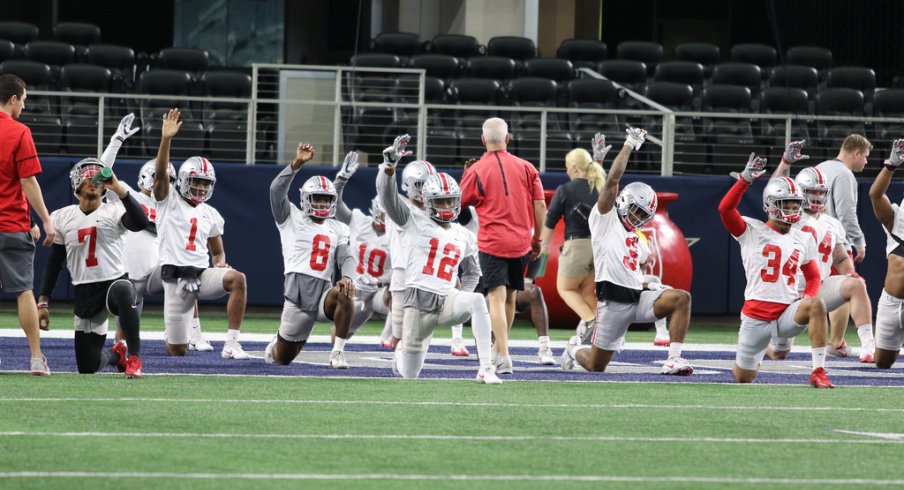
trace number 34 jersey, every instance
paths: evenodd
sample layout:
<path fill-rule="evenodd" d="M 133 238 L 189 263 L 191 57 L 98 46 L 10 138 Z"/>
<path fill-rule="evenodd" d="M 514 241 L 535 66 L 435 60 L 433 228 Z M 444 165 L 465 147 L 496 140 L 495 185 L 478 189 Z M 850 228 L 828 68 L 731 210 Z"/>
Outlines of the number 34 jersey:
<path fill-rule="evenodd" d="M 210 267 L 210 258 L 208 254 L 208 239 L 223 235 L 224 229 L 224 220 L 217 210 L 205 203 L 193 206 L 180 196 L 172 187 L 166 198 L 157 201 L 157 218 L 156 222 L 160 251 L 160 264 L 182 266 L 188 266 L 205 269 Z"/>
<path fill-rule="evenodd" d="M 408 220 L 402 228 L 403 239 L 410 247 L 405 261 L 406 279 L 406 287 L 413 287 L 442 296 L 450 294 L 456 287 L 459 265 L 464 258 L 477 255 L 477 237 L 458 223 L 451 223 L 449 228 L 443 228 L 425 213 L 411 212 Z"/>
<path fill-rule="evenodd" d="M 51 221 L 56 231 L 53 244 L 66 246 L 67 266 L 74 285 L 111 280 L 125 275 L 123 263 L 124 234 L 128 230 L 120 223 L 125 211 L 122 205 L 118 204 L 105 203 L 89 214 L 83 213 L 76 204 L 54 211 L 51 215 Z"/>
<path fill-rule="evenodd" d="M 316 223 L 306 214 L 293 204 L 290 208 L 290 217 L 283 222 L 276 224 L 280 234 L 284 264 L 284 274 L 299 273 L 328 281 L 332 284 L 332 279 L 337 250 L 340 245 L 348 245 L 350 232 L 349 227 L 335 219 L 326 219 L 321 224 Z"/>
<path fill-rule="evenodd" d="M 799 266 L 816 259 L 816 243 L 808 233 L 792 227 L 787 234 L 779 233 L 762 221 L 744 216 L 747 227 L 743 234 L 735 239 L 739 242 L 747 283 L 745 290 L 745 301 L 760 301 L 789 305 L 800 297 L 797 286 Z"/>

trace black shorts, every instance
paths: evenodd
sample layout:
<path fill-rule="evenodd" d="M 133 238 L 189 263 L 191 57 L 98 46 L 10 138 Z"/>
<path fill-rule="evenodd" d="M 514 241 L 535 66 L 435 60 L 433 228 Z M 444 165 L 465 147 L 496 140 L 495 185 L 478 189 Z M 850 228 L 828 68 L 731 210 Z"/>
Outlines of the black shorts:
<path fill-rule="evenodd" d="M 482 252 L 479 252 L 479 258 L 482 274 L 484 288 L 489 289 L 503 285 L 510 289 L 520 291 L 524 289 L 524 271 L 529 259 L 529 255 L 513 258 L 503 258 Z"/>
<path fill-rule="evenodd" d="M 128 274 L 118 278 L 104 281 L 80 284 L 74 286 L 74 300 L 73 311 L 75 315 L 81 318 L 88 319 L 92 318 L 103 310 L 108 309 L 107 298 L 109 289 L 112 284 L 120 280 L 128 279 Z"/>

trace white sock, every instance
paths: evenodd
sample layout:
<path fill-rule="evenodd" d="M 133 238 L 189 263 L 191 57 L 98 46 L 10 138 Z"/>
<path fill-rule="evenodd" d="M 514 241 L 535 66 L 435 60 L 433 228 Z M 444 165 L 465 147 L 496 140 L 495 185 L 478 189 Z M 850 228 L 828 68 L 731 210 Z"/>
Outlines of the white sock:
<path fill-rule="evenodd" d="M 492 332 L 490 320 L 488 312 L 484 310 L 471 315 L 471 326 L 472 334 L 476 342 L 477 351 L 481 366 L 485 367 L 493 365 L 496 357 L 491 345 Z"/>
<path fill-rule="evenodd" d="M 672 341 L 669 346 L 668 358 L 679 357 L 681 356 L 683 346 L 683 342 L 676 342 Z"/>
<path fill-rule="evenodd" d="M 390 339 L 392 331 L 391 319 L 391 315 L 392 314 L 388 315 L 384 324 L 384 328 L 381 334 L 381 339 Z"/>
<path fill-rule="evenodd" d="M 463 324 L 458 324 L 451 326 L 452 336 L 453 339 L 457 339 L 462 338 L 463 326 Z"/>
<path fill-rule="evenodd" d="M 339 351 L 337 352 L 342 352 L 344 348 L 346 341 L 347 340 L 336 336 L 332 351 L 334 352 Z"/>
<path fill-rule="evenodd" d="M 654 324 L 656 331 L 656 337 L 663 338 L 669 338 L 669 332 L 667 327 L 667 323 L 665 318 L 657 320 Z"/>
<path fill-rule="evenodd" d="M 874 338 L 871 324 L 866 324 L 857 327 L 857 333 L 859 338 L 861 342 L 861 346 L 871 346 L 874 342 Z"/>
<path fill-rule="evenodd" d="M 538 339 L 538 341 L 541 346 L 545 344 L 549 345 L 548 344 L 550 340 L 549 336 L 539 336 Z"/>
<path fill-rule="evenodd" d="M 236 329 L 229 329 L 228 328 L 227 333 L 226 341 L 238 341 L 240 330 Z"/>
<path fill-rule="evenodd" d="M 402 351 L 399 357 L 399 362 L 398 369 L 403 378 L 416 378 L 418 377 L 424 363 L 427 353 L 426 351 L 414 354 Z"/>
<path fill-rule="evenodd" d="M 192 329 L 194 334 L 200 333 L 201 326 L 199 317 L 193 317 L 192 322 Z"/>
<path fill-rule="evenodd" d="M 813 369 L 821 368 L 825 368 L 826 347 L 813 347 L 811 353 L 812 357 Z"/>

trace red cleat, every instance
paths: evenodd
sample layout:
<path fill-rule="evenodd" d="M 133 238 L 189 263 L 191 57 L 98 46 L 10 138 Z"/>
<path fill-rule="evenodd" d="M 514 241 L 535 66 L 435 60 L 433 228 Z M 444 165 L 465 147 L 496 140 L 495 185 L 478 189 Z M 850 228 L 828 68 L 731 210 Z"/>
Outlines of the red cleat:
<path fill-rule="evenodd" d="M 126 378 L 131 379 L 138 378 L 142 378 L 142 366 L 141 359 L 136 355 L 134 355 L 129 357 L 125 371 Z"/>
<path fill-rule="evenodd" d="M 120 340 L 113 343 L 111 351 L 119 355 L 119 361 L 116 365 L 117 370 L 120 372 L 125 372 L 127 368 L 128 355 L 127 350 L 127 346 L 125 341 Z"/>
<path fill-rule="evenodd" d="M 828 378 L 827 373 L 825 369 L 820 367 L 813 370 L 810 377 L 809 384 L 816 388 L 834 388 L 834 386 Z"/>

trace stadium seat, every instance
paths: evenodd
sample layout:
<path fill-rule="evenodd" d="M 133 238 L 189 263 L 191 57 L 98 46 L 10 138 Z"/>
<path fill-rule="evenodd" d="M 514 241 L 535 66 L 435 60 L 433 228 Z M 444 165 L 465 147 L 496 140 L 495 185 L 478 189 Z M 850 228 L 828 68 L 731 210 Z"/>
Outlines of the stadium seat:
<path fill-rule="evenodd" d="M 533 40 L 524 37 L 510 36 L 498 36 L 490 39 L 487 45 L 487 55 L 511 58 L 522 63 L 529 59 L 537 57 L 537 48 Z"/>
<path fill-rule="evenodd" d="M 860 117 L 864 116 L 864 105 L 865 101 L 862 92 L 849 88 L 829 88 L 821 91 L 816 95 L 815 106 L 817 115 Z M 817 137 L 821 145 L 827 148 L 836 145 L 851 133 L 866 134 L 863 124 L 859 122 L 841 121 L 817 121 Z"/>
<path fill-rule="evenodd" d="M 714 85 L 733 85 L 742 86 L 748 88 L 752 96 L 757 97 L 761 88 L 761 77 L 762 71 L 759 66 L 751 63 L 731 62 L 727 63 L 722 63 L 714 67 L 711 82 Z"/>
<path fill-rule="evenodd" d="M 526 75 L 530 77 L 538 77 L 551 79 L 561 84 L 569 81 L 575 79 L 575 71 L 573 65 L 569 60 L 556 58 L 536 58 L 527 61 L 525 65 Z"/>
<path fill-rule="evenodd" d="M 443 54 L 456 57 L 460 59 L 465 59 L 485 54 L 485 47 L 481 46 L 475 37 L 466 35 L 443 34 L 435 36 L 427 45 L 428 51 L 437 54 Z"/>
<path fill-rule="evenodd" d="M 173 99 L 139 99 L 139 106 L 143 142 L 145 154 L 155 154 L 159 142 L 162 117 L 173 107 L 180 107 L 183 122 L 180 132 L 180 137 L 174 140 L 172 155 L 174 160 L 204 153 L 204 133 L 200 118 L 193 113 L 186 102 Z M 191 94 L 192 82 L 191 76 L 188 71 L 164 69 L 156 69 L 142 73 L 138 80 L 137 91 L 142 94 L 156 95 L 187 96 Z"/>
<path fill-rule="evenodd" d="M 393 116 L 389 104 L 397 90 L 398 73 L 348 71 L 345 75 L 347 79 L 344 89 L 346 99 L 353 102 L 371 102 L 383 104 L 382 106 L 358 106 L 343 110 L 351 124 L 345 135 L 347 147 L 356 148 L 369 154 L 378 154 L 385 147 L 384 132 L 392 123 Z M 352 57 L 351 62 L 352 67 L 377 68 L 401 68 L 401 60 L 397 55 L 382 53 L 366 53 Z"/>
<path fill-rule="evenodd" d="M 612 60 L 601 63 L 600 72 L 606 78 L 621 85 L 636 91 L 642 92 L 646 82 L 647 67 L 643 62 L 632 60 Z"/>
<path fill-rule="evenodd" d="M 516 71 L 516 64 L 514 59 L 510 58 L 495 56 L 484 56 L 469 58 L 464 72 L 468 77 L 475 78 L 493 79 L 502 82 L 514 78 Z"/>
<path fill-rule="evenodd" d="M 15 59 L 16 55 L 16 52 L 14 43 L 10 41 L 4 39 L 0 39 L 0 62 Z"/>
<path fill-rule="evenodd" d="M 626 41 L 621 43 L 617 47 L 616 53 L 618 59 L 639 61 L 644 63 L 646 67 L 648 76 L 653 76 L 656 66 L 663 61 L 663 49 L 661 44 L 652 42 L 642 41 Z"/>
<path fill-rule="evenodd" d="M 773 86 L 763 90 L 760 97 L 760 112 L 768 114 L 784 114 L 805 115 L 809 112 L 808 92 L 804 89 L 792 87 Z M 759 119 L 757 123 L 757 135 L 761 142 L 769 147 L 767 154 L 772 155 L 780 154 L 784 146 L 786 122 L 782 119 Z M 800 119 L 792 119 L 791 140 L 810 139 L 811 135 L 807 122 Z M 815 69 L 806 66 L 807 70 L 812 70 L 815 76 Z"/>
<path fill-rule="evenodd" d="M 687 117 L 676 118 L 675 131 L 675 143 L 674 147 L 676 170 L 684 164 L 697 168 L 701 165 L 706 163 L 706 145 L 698 143 L 698 132 L 699 118 Z M 695 96 L 693 87 L 689 84 L 665 81 L 656 81 L 647 85 L 645 95 L 650 99 L 675 111 L 695 111 Z M 648 116 L 644 118 L 643 127 L 659 138 L 662 134 L 663 117 Z M 647 155 L 646 165 L 650 168 L 656 168 L 662 161 L 650 161 L 651 155 Z M 702 75 L 702 64 L 691 62 L 677 62 L 681 63 L 690 63 L 699 67 Z"/>
<path fill-rule="evenodd" d="M 832 67 L 833 63 L 833 55 L 832 51 L 824 47 L 808 46 L 797 46 L 788 49 L 786 56 L 786 63 L 791 64 L 800 65 L 813 67 L 821 74 Z"/>
<path fill-rule="evenodd" d="M 731 48 L 731 61 L 735 62 L 748 63 L 754 64 L 760 67 L 763 78 L 768 77 L 769 70 L 777 64 L 777 53 L 775 48 L 764 44 L 750 43 L 745 44 L 740 44 L 736 45 Z"/>
<path fill-rule="evenodd" d="M 500 92 L 500 85 L 496 80 L 484 79 L 466 78 L 451 81 L 448 93 L 450 102 L 463 105 L 486 106 L 495 106 L 499 104 Z M 494 110 L 487 109 L 477 110 L 467 110 L 461 109 L 456 111 L 457 133 L 460 139 L 459 146 L 460 155 L 464 158 L 479 156 L 483 153 L 483 149 L 480 138 L 482 131 L 482 125 L 485 120 L 491 117 L 501 117 L 505 118 L 506 114 L 500 114 Z"/>
<path fill-rule="evenodd" d="M 512 105 L 520 107 L 555 108 L 558 96 L 558 87 L 555 81 L 548 78 L 532 77 L 521 77 L 511 81 L 509 88 Z M 540 144 L 542 125 L 541 113 L 513 111 L 509 123 L 515 150 L 523 158 L 537 165 L 540 160 Z M 564 158 L 564 152 L 560 151 L 563 146 L 567 149 L 567 137 L 560 124 L 558 114 L 554 113 L 547 113 L 547 145 L 551 141 L 557 142 L 559 150 L 556 155 L 559 159 Z"/>
<path fill-rule="evenodd" d="M 63 97 L 61 108 L 62 123 L 65 128 L 67 153 L 77 155 L 92 156 L 97 155 L 99 101 L 96 97 Z M 98 92 L 105 93 L 110 91 L 112 76 L 111 70 L 100 66 L 87 64 L 71 64 L 63 67 L 61 71 L 61 83 L 63 92 Z M 105 107 L 105 114 L 107 121 L 123 117 L 125 113 L 109 112 L 109 108 Z"/>
<path fill-rule="evenodd" d="M 454 111 L 447 109 L 440 109 L 430 108 L 427 113 L 426 128 L 426 151 L 428 161 L 438 165 L 453 165 L 458 157 L 458 140 L 456 132 Z M 391 126 L 385 131 L 386 139 L 391 140 L 395 135 L 408 133 L 414 137 L 418 134 L 418 122 L 419 112 L 416 108 L 396 107 L 393 110 L 393 121 Z M 439 78 L 428 76 L 424 78 L 424 103 L 429 104 L 447 104 L 445 81 Z M 409 94 L 416 90 L 420 79 L 410 76 L 402 76 L 397 82 L 403 94 Z"/>
<path fill-rule="evenodd" d="M 111 70 L 113 77 L 112 90 L 118 92 L 131 91 L 134 87 L 135 53 L 130 47 L 105 44 L 95 44 L 89 46 L 85 54 L 86 58 L 89 63 L 105 67 Z"/>
<path fill-rule="evenodd" d="M 566 88 L 568 107 L 585 109 L 596 111 L 617 108 L 618 96 L 616 87 L 609 80 L 593 79 L 578 79 L 570 82 Z M 569 133 L 571 137 L 573 147 L 581 146 L 588 147 L 593 136 L 596 132 L 602 132 L 610 138 L 622 134 L 624 130 L 618 115 L 595 112 L 569 113 Z"/>
<path fill-rule="evenodd" d="M 904 118 L 904 89 L 891 89 L 876 92 L 874 96 L 873 113 L 874 117 L 893 118 Z M 888 122 L 875 122 L 877 139 L 890 141 L 904 136 L 904 123 Z"/>
<path fill-rule="evenodd" d="M 876 75 L 873 69 L 864 67 L 847 66 L 829 69 L 826 75 L 826 88 L 847 88 L 860 91 L 865 97 L 865 102 L 868 108 L 872 102 L 872 96 L 876 86 Z"/>
<path fill-rule="evenodd" d="M 575 69 L 584 67 L 599 71 L 599 64 L 607 59 L 607 45 L 601 41 L 586 39 L 565 39 L 559 46 L 556 53 L 556 58 L 570 60 Z"/>
<path fill-rule="evenodd" d="M 747 118 L 731 118 L 705 117 L 703 124 L 703 133 L 713 145 L 710 152 L 713 166 L 718 166 L 736 162 L 745 158 L 752 151 L 757 151 L 750 146 L 754 143 L 751 120 Z M 746 113 L 751 112 L 751 91 L 747 87 L 735 85 L 713 85 L 703 90 L 703 110 L 709 112 L 736 113 Z"/>
<path fill-rule="evenodd" d="M 0 22 L 0 39 L 5 39 L 19 45 L 24 45 L 36 39 L 39 34 L 39 28 L 35 25 L 29 23 L 12 21 Z"/>
<path fill-rule="evenodd" d="M 421 41 L 418 35 L 405 32 L 389 32 L 380 34 L 372 41 L 372 50 L 376 52 L 383 53 L 393 54 L 405 59 L 406 61 L 421 51 Z"/>
<path fill-rule="evenodd" d="M 445 79 L 448 78 L 456 78 L 461 67 L 458 59 L 452 56 L 440 54 L 422 54 L 412 57 L 410 64 L 410 68 L 424 69 L 427 76 Z"/>
<path fill-rule="evenodd" d="M 188 72 L 191 77 L 192 85 L 190 89 L 190 94 L 200 94 L 199 85 L 203 72 L 207 71 L 209 64 L 209 55 L 206 50 L 187 48 L 165 48 L 160 51 L 157 58 L 155 69 L 160 69 L 158 68 Z"/>
<path fill-rule="evenodd" d="M 59 114 L 59 102 L 58 97 L 40 96 L 30 92 L 27 96 L 26 108 L 19 117 L 19 121 L 29 126 L 34 136 L 35 143 L 39 153 L 59 153 L 62 148 L 62 137 L 63 129 Z M 47 64 L 35 61 L 23 60 L 11 60 L 0 63 L 0 74 L 13 74 L 23 79 L 30 90 L 51 90 L 51 69 Z"/>
<path fill-rule="evenodd" d="M 772 87 L 793 88 L 802 89 L 814 94 L 819 82 L 818 72 L 815 68 L 803 65 L 782 65 L 774 68 L 771 73 L 769 85 Z"/>
<path fill-rule="evenodd" d="M 699 94 L 702 90 L 704 79 L 704 69 L 703 65 L 697 62 L 685 61 L 667 61 L 659 64 L 655 71 L 654 80 L 660 82 L 671 82 L 690 85 L 693 89 L 695 94 Z"/>
<path fill-rule="evenodd" d="M 60 71 L 63 66 L 75 62 L 75 47 L 67 43 L 56 41 L 31 41 L 25 47 L 25 57 L 29 60 L 44 63 L 50 66 L 51 72 L 51 86 L 53 90 L 59 90 Z"/>
<path fill-rule="evenodd" d="M 203 126 L 207 133 L 209 145 L 208 157 L 213 159 L 245 161 L 246 157 L 248 103 L 238 102 L 220 102 L 216 100 L 205 102 L 203 113 Z M 201 80 L 205 97 L 251 98 L 252 78 L 245 73 L 229 71 L 206 72 Z"/>
<path fill-rule="evenodd" d="M 101 42 L 101 30 L 99 26 L 93 24 L 73 22 L 62 22 L 56 24 L 53 28 L 53 39 L 59 41 L 78 46 L 84 47 Z"/>
<path fill-rule="evenodd" d="M 717 45 L 705 43 L 685 43 L 677 45 L 674 51 L 675 60 L 697 62 L 704 66 L 705 77 L 709 77 L 712 71 L 712 67 L 720 63 L 721 59 L 720 49 Z"/>

